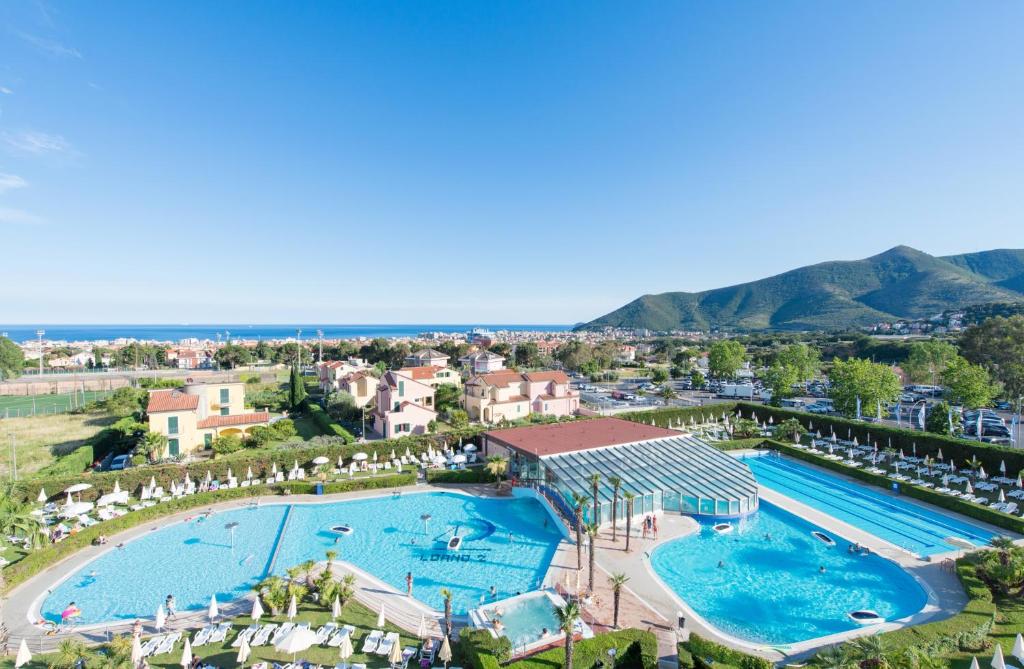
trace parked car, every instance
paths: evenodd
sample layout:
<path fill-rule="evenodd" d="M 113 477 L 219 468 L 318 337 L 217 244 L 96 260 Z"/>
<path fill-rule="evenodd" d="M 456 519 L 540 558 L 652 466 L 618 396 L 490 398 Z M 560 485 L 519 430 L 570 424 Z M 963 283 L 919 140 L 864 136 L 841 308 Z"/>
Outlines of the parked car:
<path fill-rule="evenodd" d="M 112 471 L 117 471 L 127 469 L 131 464 L 131 456 L 127 454 L 123 454 L 114 457 L 111 462 L 109 469 Z"/>

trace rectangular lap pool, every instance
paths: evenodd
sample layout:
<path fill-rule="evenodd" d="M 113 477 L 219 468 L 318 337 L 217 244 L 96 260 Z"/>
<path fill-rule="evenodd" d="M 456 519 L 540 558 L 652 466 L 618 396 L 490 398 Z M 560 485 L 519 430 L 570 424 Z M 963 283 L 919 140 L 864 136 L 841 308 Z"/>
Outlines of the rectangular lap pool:
<path fill-rule="evenodd" d="M 812 468 L 787 458 L 765 456 L 761 457 L 744 457 L 744 462 L 750 467 L 759 484 L 921 556 L 957 550 L 947 539 L 955 538 L 980 546 L 987 544 L 996 533 L 974 524 L 902 499 Z"/>

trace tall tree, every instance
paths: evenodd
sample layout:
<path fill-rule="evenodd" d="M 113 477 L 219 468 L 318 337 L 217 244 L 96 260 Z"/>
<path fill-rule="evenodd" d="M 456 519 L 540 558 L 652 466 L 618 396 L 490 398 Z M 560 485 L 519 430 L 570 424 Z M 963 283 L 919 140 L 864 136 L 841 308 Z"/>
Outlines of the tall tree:
<path fill-rule="evenodd" d="M 214 354 L 214 358 L 220 366 L 230 369 L 240 366 L 250 364 L 252 360 L 252 356 L 249 350 L 241 345 L 233 344 L 227 344 L 217 350 Z"/>
<path fill-rule="evenodd" d="M 619 625 L 618 621 L 619 617 L 621 590 L 629 580 L 629 577 L 622 573 L 612 573 L 609 578 L 609 582 L 612 588 L 613 596 L 613 628 L 618 629 Z"/>
<path fill-rule="evenodd" d="M 577 601 L 569 601 L 564 606 L 556 608 L 555 612 L 559 623 L 559 628 L 565 635 L 565 648 L 564 669 L 573 669 L 574 653 L 574 636 L 576 632 L 576 624 L 579 620 L 581 616 L 581 610 Z"/>
<path fill-rule="evenodd" d="M 305 400 L 307 395 L 304 382 L 298 367 L 292 365 L 289 381 L 288 395 L 290 407 L 294 410 L 298 409 L 302 405 Z"/>
<path fill-rule="evenodd" d="M 447 588 L 442 588 L 440 592 L 443 598 L 444 604 L 444 621 L 446 636 L 451 636 L 453 630 L 452 617 L 452 598 L 453 596 L 451 590 Z"/>
<path fill-rule="evenodd" d="M 515 348 L 515 358 L 514 362 L 516 366 L 529 367 L 534 367 L 539 365 L 540 361 L 539 351 L 536 343 L 532 342 L 519 343 Z"/>
<path fill-rule="evenodd" d="M 878 404 L 889 404 L 897 398 L 902 389 L 902 384 L 892 369 L 888 366 L 857 358 L 846 361 L 835 359 L 829 377 L 831 384 L 830 395 L 837 410 L 847 416 L 856 416 L 857 401 L 860 400 L 862 415 L 873 415 Z"/>
<path fill-rule="evenodd" d="M 599 473 L 594 473 L 589 476 L 588 479 L 591 485 L 592 491 L 593 515 L 591 519 L 591 523 L 600 524 L 600 502 L 599 489 L 601 477 Z"/>
<path fill-rule="evenodd" d="M 613 501 L 611 513 L 612 533 L 612 539 L 613 543 L 617 542 L 617 513 L 619 497 L 623 480 L 619 477 L 609 477 L 609 482 L 613 488 Z"/>
<path fill-rule="evenodd" d="M 951 400 L 968 408 L 977 408 L 990 405 L 996 394 L 996 389 L 988 373 L 984 367 L 972 364 L 960 356 L 955 356 L 946 366 L 940 377 L 942 382 L 946 387 Z"/>
<path fill-rule="evenodd" d="M 633 517 L 635 495 L 627 490 L 623 495 L 626 505 L 626 526 L 625 530 L 626 536 L 626 544 L 625 549 L 628 554 L 630 548 L 632 519 Z"/>
<path fill-rule="evenodd" d="M 999 317 L 990 318 L 975 326 L 968 328 L 963 334 L 960 341 L 961 354 L 969 361 L 984 366 L 996 380 L 1003 384 L 1008 396 L 1017 397 L 1024 395 L 1024 316 L 1017 315 L 1009 318 Z"/>
<path fill-rule="evenodd" d="M 740 342 L 732 339 L 727 339 L 714 342 L 711 346 L 709 352 L 709 372 L 717 379 L 733 379 L 746 358 L 746 349 Z"/>
<path fill-rule="evenodd" d="M 958 357 L 957 349 L 950 343 L 939 340 L 929 340 L 911 343 L 908 356 L 901 366 L 913 382 L 937 385 L 948 364 Z"/>
<path fill-rule="evenodd" d="M 589 576 L 588 581 L 588 588 L 591 593 L 595 592 L 596 553 L 597 549 L 598 527 L 597 523 L 592 522 L 587 525 L 586 530 L 588 537 L 589 544 L 588 555 Z"/>
<path fill-rule="evenodd" d="M 582 550 L 583 520 L 583 510 L 588 500 L 586 496 L 577 493 L 573 493 L 574 509 L 574 525 L 576 537 L 577 553 L 577 568 L 582 570 Z"/>

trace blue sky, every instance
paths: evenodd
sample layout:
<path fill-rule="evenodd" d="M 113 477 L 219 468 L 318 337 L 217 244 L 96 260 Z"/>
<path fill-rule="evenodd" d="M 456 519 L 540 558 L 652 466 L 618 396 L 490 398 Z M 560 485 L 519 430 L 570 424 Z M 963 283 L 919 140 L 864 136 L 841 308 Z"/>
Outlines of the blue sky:
<path fill-rule="evenodd" d="M 822 260 L 864 257 L 901 243 L 939 254 L 1024 245 L 1024 2 L 615 2 L 80 3 L 15 1 L 0 5 L 0 322 L 571 322 L 593 318 L 645 293 L 716 288 Z"/>

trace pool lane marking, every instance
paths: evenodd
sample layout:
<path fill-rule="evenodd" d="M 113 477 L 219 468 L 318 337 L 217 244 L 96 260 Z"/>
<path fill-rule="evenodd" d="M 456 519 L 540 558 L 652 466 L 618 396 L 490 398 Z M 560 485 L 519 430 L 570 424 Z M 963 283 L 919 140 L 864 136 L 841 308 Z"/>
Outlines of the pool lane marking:
<path fill-rule="evenodd" d="M 282 539 L 287 529 L 290 520 L 290 516 L 294 505 L 288 505 L 287 507 L 275 540 L 274 546 L 267 565 L 264 571 L 263 576 L 265 577 L 273 572 L 277 557 L 282 541 Z"/>
<path fill-rule="evenodd" d="M 790 479 L 803 478 L 825 488 L 834 487 L 849 494 L 855 499 L 844 499 L 855 508 L 870 512 L 869 502 L 888 510 L 912 518 L 916 521 L 940 526 L 954 534 L 963 535 L 984 543 L 986 539 L 974 533 L 983 530 L 957 520 L 936 514 L 941 520 L 927 518 L 906 505 L 902 507 L 888 500 L 883 496 L 869 495 L 856 490 L 849 484 L 837 478 L 835 486 L 830 481 L 814 472 L 806 472 L 785 462 L 769 462 L 766 466 L 777 474 L 773 482 L 794 491 L 800 490 Z M 844 510 L 853 516 L 883 527 L 909 539 L 922 542 L 927 546 L 945 545 L 944 538 L 928 529 L 906 521 L 898 521 L 910 531 L 922 534 L 933 541 L 938 540 L 940 544 L 928 543 L 907 533 L 854 513 L 852 509 Z M 835 498 L 831 501 L 817 497 L 809 492 L 803 490 L 802 494 L 816 501 L 842 511 L 842 507 L 835 504 Z M 956 528 L 954 524 L 962 526 Z"/>

